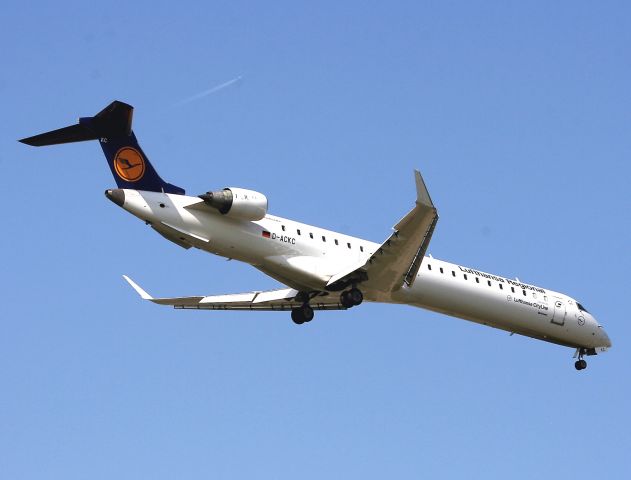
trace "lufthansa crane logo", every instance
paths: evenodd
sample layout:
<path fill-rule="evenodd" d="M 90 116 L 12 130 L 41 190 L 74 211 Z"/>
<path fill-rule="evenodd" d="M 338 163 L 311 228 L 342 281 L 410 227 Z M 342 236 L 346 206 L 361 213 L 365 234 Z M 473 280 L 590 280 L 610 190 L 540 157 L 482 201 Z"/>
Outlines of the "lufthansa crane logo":
<path fill-rule="evenodd" d="M 122 147 L 116 154 L 114 161 L 114 167 L 118 176 L 124 180 L 130 182 L 135 182 L 141 179 L 145 172 L 145 160 L 139 151 L 130 147 Z"/>

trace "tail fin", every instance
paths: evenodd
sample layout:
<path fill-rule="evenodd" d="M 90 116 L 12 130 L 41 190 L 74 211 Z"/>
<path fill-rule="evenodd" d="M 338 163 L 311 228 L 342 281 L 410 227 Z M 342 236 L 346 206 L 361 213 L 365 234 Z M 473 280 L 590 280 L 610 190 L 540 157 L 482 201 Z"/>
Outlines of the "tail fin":
<path fill-rule="evenodd" d="M 98 139 L 105 155 L 118 187 L 123 188 L 179 194 L 185 194 L 184 189 L 163 181 L 157 173 L 140 147 L 132 130 L 133 107 L 120 101 L 114 101 L 93 117 L 85 117 L 80 119 L 78 124 L 51 131 L 20 140 L 24 144 L 35 146 L 42 146 L 78 142 Z"/>

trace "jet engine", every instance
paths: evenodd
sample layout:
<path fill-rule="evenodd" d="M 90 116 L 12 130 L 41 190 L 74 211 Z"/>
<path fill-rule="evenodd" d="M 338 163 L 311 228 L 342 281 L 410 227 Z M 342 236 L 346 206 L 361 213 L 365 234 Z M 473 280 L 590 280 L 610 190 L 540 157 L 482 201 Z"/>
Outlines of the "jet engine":
<path fill-rule="evenodd" d="M 208 205 L 216 209 L 222 214 L 232 218 L 251 221 L 260 220 L 266 216 L 268 205 L 268 201 L 265 195 L 258 192 L 239 188 L 230 187 L 219 191 L 209 192 L 198 196 Z"/>

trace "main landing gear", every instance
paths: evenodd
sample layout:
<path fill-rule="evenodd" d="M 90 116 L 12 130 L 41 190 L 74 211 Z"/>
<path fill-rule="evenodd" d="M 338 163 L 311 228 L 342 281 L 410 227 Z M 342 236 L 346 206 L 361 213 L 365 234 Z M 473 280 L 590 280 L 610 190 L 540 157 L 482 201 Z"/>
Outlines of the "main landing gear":
<path fill-rule="evenodd" d="M 578 360 L 575 362 L 575 366 L 576 370 L 582 370 L 587 368 L 587 364 L 586 360 L 583 359 L 583 356 L 587 353 L 586 349 L 582 348 L 578 348 L 577 351 Z"/>
<path fill-rule="evenodd" d="M 355 287 L 351 289 L 343 292 L 340 296 L 340 301 L 343 307 L 347 308 L 351 308 L 351 307 L 360 305 L 363 301 L 363 295 L 361 291 Z"/>
<path fill-rule="evenodd" d="M 293 308 L 291 311 L 291 315 L 292 321 L 296 324 L 300 325 L 301 324 L 310 322 L 314 317 L 314 312 L 312 307 L 308 303 L 304 303 L 301 307 Z"/>
<path fill-rule="evenodd" d="M 293 308 L 291 311 L 291 317 L 293 322 L 299 325 L 310 322 L 314 317 L 314 310 L 309 304 L 309 296 L 303 292 L 296 297 L 296 301 L 303 302 L 301 306 Z M 361 291 L 355 287 L 354 287 L 349 290 L 343 292 L 340 296 L 340 303 L 345 308 L 349 308 L 360 305 L 363 301 L 363 295 Z"/>

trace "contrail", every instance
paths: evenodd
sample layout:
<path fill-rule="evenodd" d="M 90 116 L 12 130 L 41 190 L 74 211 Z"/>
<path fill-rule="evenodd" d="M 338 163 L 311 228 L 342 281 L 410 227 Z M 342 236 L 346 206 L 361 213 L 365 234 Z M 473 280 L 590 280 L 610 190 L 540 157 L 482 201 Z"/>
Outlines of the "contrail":
<path fill-rule="evenodd" d="M 242 80 L 243 76 L 239 76 L 232 79 L 208 89 L 186 99 L 180 101 L 175 104 L 175 106 L 180 106 L 202 98 L 212 94 L 236 84 Z"/>

